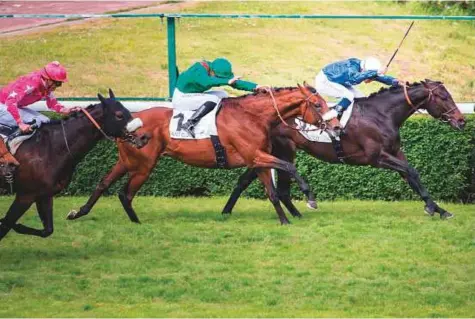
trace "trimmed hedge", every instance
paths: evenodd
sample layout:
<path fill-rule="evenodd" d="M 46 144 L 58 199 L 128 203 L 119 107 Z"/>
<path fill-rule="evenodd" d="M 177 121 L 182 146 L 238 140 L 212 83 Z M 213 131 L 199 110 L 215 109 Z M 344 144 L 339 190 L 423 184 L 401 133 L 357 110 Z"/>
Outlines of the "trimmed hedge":
<path fill-rule="evenodd" d="M 475 116 L 467 116 L 467 126 L 463 132 L 454 130 L 449 126 L 426 116 L 416 116 L 407 121 L 401 131 L 404 150 L 411 164 L 419 171 L 423 183 L 435 199 L 466 202 L 475 200 Z M 340 198 L 351 199 L 379 199 L 386 200 L 419 199 L 397 173 L 368 167 L 358 167 L 346 165 L 334 165 L 322 162 L 300 151 L 297 156 L 297 167 L 299 171 L 309 183 L 320 200 Z M 176 196 L 189 195 L 196 196 L 229 195 L 243 169 L 230 170 L 204 169 L 191 167 L 169 158 L 163 158 L 154 170 L 149 179 L 140 190 L 140 195 Z M 107 173 L 117 160 L 117 149 L 113 143 L 102 141 L 86 157 L 78 167 L 70 185 L 62 194 L 81 195 L 89 195 L 103 176 Z M 265 194 L 260 183 L 254 182 L 244 195 L 251 197 L 264 198 Z M 115 194 L 125 182 L 125 177 L 109 190 L 107 194 Z M 293 186 L 292 193 L 297 198 L 302 198 L 302 194 Z"/>

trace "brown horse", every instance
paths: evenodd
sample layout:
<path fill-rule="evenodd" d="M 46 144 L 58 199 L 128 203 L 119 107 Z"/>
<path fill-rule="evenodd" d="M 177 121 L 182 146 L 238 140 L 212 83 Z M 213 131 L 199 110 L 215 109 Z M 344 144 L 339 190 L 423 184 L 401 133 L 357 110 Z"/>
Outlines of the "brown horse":
<path fill-rule="evenodd" d="M 450 94 L 442 83 L 428 80 L 407 87 L 394 87 L 374 93 L 367 98 L 356 99 L 353 113 L 345 129 L 345 134 L 340 138 L 344 154 L 344 163 L 351 165 L 364 165 L 396 171 L 422 199 L 425 203 L 425 211 L 431 216 L 438 212 L 441 218 L 449 218 L 453 215 L 440 207 L 434 202 L 420 180 L 418 172 L 410 166 L 401 148 L 400 128 L 407 119 L 419 109 L 425 109 L 433 117 L 449 124 L 456 129 L 462 129 L 465 124 L 464 118 L 458 109 Z M 273 155 L 284 160 L 293 162 L 296 150 L 298 148 L 319 159 L 332 163 L 341 163 L 332 144 L 310 141 L 294 130 L 289 130 L 285 125 L 279 125 L 273 131 Z M 277 187 L 279 197 L 292 215 L 300 217 L 301 215 L 292 203 L 290 195 L 290 178 L 285 172 L 278 172 L 278 183 Z M 229 214 L 241 194 L 256 177 L 256 172 L 250 168 L 240 178 L 237 186 L 233 192 L 224 209 L 222 214 Z"/>
<path fill-rule="evenodd" d="M 236 168 L 246 166 L 255 170 L 258 177 L 265 187 L 268 197 L 274 206 L 282 224 L 289 223 L 281 206 L 271 179 L 270 167 L 282 170 L 294 177 L 310 202 L 314 202 L 314 198 L 304 180 L 297 174 L 295 166 L 291 163 L 281 160 L 270 154 L 271 150 L 270 132 L 272 127 L 291 117 L 300 116 L 317 125 L 321 123 L 321 114 L 328 112 L 328 107 L 324 99 L 312 88 L 306 85 L 296 87 L 274 89 L 270 92 L 262 91 L 240 97 L 223 99 L 221 108 L 217 117 L 217 126 L 219 137 L 228 157 L 228 168 Z M 119 144 L 119 160 L 109 173 L 104 177 L 86 204 L 77 212 L 73 211 L 68 215 L 68 219 L 75 219 L 88 214 L 100 196 L 109 186 L 126 173 L 129 172 L 129 179 L 119 198 L 130 219 L 135 222 L 140 222 L 131 204 L 136 193 L 147 179 L 158 160 L 163 155 L 172 157 L 192 166 L 211 168 L 217 167 L 214 149 L 209 139 L 197 140 L 182 140 L 169 138 L 169 124 L 173 110 L 165 108 L 153 108 L 136 114 L 144 122 L 144 130 L 151 133 L 152 137 L 147 146 L 140 150 L 135 149 L 125 144 Z M 337 126 L 338 121 L 334 120 L 329 125 Z"/>
<path fill-rule="evenodd" d="M 110 136 L 125 139 L 137 147 L 141 147 L 147 142 L 148 136 L 144 134 L 139 136 L 137 134 L 128 132 L 128 125 L 132 119 L 131 114 L 120 102 L 116 101 L 110 89 L 110 98 L 105 98 L 98 94 L 101 103 L 89 106 L 83 114 L 73 114 L 69 119 L 43 124 L 37 131 L 33 137 L 25 141 L 18 149 L 16 156 L 21 165 L 15 170 L 13 189 L 16 193 L 15 198 L 6 215 L 0 222 L 0 241 L 12 229 L 18 233 L 46 237 L 50 236 L 53 232 L 53 196 L 61 191 L 69 184 L 76 166 L 87 153 L 99 140 Z M 39 230 L 16 223 L 35 201 L 44 229 Z M 0 187 L 9 189 L 5 182 L 0 180 Z M 91 118 L 87 117 L 88 113 Z"/>

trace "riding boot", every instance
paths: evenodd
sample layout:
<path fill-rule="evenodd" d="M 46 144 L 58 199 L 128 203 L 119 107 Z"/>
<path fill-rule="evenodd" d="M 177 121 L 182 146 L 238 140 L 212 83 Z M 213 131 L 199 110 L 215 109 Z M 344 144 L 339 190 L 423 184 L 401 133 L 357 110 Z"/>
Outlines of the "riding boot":
<path fill-rule="evenodd" d="M 194 129 L 195 126 L 201 119 L 215 108 L 217 104 L 214 102 L 209 101 L 204 103 L 201 107 L 196 110 L 192 116 L 188 119 L 186 123 L 182 124 L 181 128 L 187 132 L 194 138 L 195 138 Z"/>
<path fill-rule="evenodd" d="M 7 166 L 9 165 L 18 166 L 20 165 L 18 161 L 15 158 L 9 151 L 3 139 L 4 138 L 0 138 L 0 165 L 2 164 Z"/>

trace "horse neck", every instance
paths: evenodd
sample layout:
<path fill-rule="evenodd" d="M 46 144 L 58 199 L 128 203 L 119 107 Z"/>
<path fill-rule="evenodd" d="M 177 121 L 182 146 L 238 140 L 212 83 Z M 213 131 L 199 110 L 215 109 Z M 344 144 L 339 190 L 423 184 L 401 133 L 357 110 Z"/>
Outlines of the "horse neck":
<path fill-rule="evenodd" d="M 300 106 L 303 100 L 302 93 L 298 90 L 289 90 L 282 92 L 273 92 L 275 101 L 275 105 L 273 100 L 269 96 L 268 98 L 271 103 L 270 107 L 266 107 L 264 112 L 266 112 L 267 120 L 272 126 L 281 122 L 279 115 L 275 109 L 274 105 L 276 106 L 282 118 L 282 119 L 286 120 L 292 117 L 297 117 L 300 113 Z"/>
<path fill-rule="evenodd" d="M 64 126 L 64 130 L 61 134 L 63 141 L 59 143 L 60 147 L 66 151 L 61 153 L 63 154 L 75 163 L 79 162 L 96 144 L 103 136 L 91 121 L 84 115 L 78 115 L 78 118 L 70 119 L 62 123 Z M 103 120 L 103 111 L 101 107 L 95 106 L 88 111 L 100 126 L 102 126 Z M 67 140 L 67 146 L 65 145 Z"/>
<path fill-rule="evenodd" d="M 400 128 L 409 117 L 416 112 L 415 108 L 409 105 L 406 98 L 403 90 L 401 88 L 401 92 L 396 94 L 388 92 L 389 98 L 383 96 L 379 96 L 380 100 L 378 101 L 375 99 L 371 102 L 376 104 L 376 109 L 379 117 L 386 118 L 392 123 L 394 127 Z M 427 96 L 427 92 L 422 85 L 408 88 L 408 96 L 414 106 L 418 106 Z"/>

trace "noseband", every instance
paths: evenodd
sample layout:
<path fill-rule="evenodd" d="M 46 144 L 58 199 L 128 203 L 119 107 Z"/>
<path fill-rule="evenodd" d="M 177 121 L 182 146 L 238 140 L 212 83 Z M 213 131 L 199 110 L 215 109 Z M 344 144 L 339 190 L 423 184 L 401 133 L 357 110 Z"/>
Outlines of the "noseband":
<path fill-rule="evenodd" d="M 414 111 L 414 112 L 418 112 L 420 113 L 419 109 L 421 106 L 426 104 L 430 102 L 435 94 L 434 91 L 439 88 L 443 84 L 439 84 L 436 86 L 427 90 L 429 94 L 428 95 L 425 99 L 416 105 L 414 105 L 410 99 L 407 88 L 408 87 L 404 84 L 403 86 L 404 92 L 405 97 L 408 104 Z M 440 117 L 438 119 L 442 121 L 443 122 L 448 122 L 449 120 L 449 115 L 458 108 L 456 107 L 457 106 L 453 107 L 447 111 L 442 113 Z"/>

